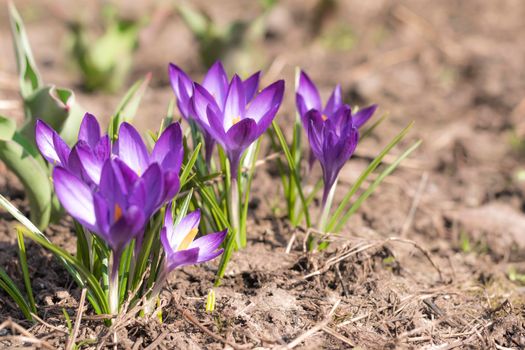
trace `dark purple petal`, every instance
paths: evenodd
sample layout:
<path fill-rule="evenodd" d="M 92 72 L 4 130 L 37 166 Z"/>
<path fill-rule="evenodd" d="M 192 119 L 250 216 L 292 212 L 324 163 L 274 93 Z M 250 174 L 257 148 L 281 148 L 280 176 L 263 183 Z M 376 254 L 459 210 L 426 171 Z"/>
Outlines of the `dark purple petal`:
<path fill-rule="evenodd" d="M 245 91 L 246 103 L 247 104 L 252 100 L 256 93 L 259 85 L 261 71 L 255 73 L 245 80 L 243 82 L 243 86 Z"/>
<path fill-rule="evenodd" d="M 224 231 L 208 234 L 197 239 L 190 244 L 189 248 L 199 248 L 199 252 L 198 263 L 205 262 L 213 259 L 222 253 L 223 249 L 217 250 L 225 239 L 228 230 L 224 230 Z"/>
<path fill-rule="evenodd" d="M 212 66 L 207 73 L 203 81 L 202 85 L 214 98 L 217 102 L 218 105 L 222 110 L 224 105 L 228 88 L 228 78 L 224 68 L 221 62 L 217 60 Z"/>
<path fill-rule="evenodd" d="M 157 163 L 152 163 L 148 168 L 136 184 L 129 201 L 129 205 L 136 205 L 141 207 L 146 216 L 149 216 L 158 210 L 164 195 L 164 180 L 162 171 L 160 167 Z M 146 191 L 143 194 L 142 191 Z"/>
<path fill-rule="evenodd" d="M 319 124 L 318 118 L 322 118 L 321 117 L 318 111 L 313 110 L 307 114 L 309 115 L 308 122 L 309 126 L 307 130 L 307 134 L 309 142 L 311 149 L 314 154 L 318 159 L 322 159 L 323 155 L 322 148 L 322 130 L 323 126 Z"/>
<path fill-rule="evenodd" d="M 143 228 L 147 219 L 139 207 L 131 205 L 111 227 L 109 233 L 105 238 L 112 249 L 116 252 L 121 251 Z"/>
<path fill-rule="evenodd" d="M 313 109 L 322 110 L 322 105 L 320 96 L 318 91 L 315 85 L 309 77 L 304 71 L 301 71 L 298 85 L 296 93 L 302 96 L 307 110 Z"/>
<path fill-rule="evenodd" d="M 257 137 L 257 133 L 258 129 L 257 124 L 252 118 L 247 118 L 242 120 L 234 125 L 227 131 L 226 135 L 227 149 L 233 150 L 234 149 L 241 149 L 243 150 L 249 146 Z"/>
<path fill-rule="evenodd" d="M 151 156 L 151 161 L 159 163 L 163 170 L 171 170 L 178 173 L 181 167 L 183 156 L 182 133 L 181 128 L 179 123 L 174 123 L 165 129 L 154 146 Z"/>
<path fill-rule="evenodd" d="M 51 127 L 41 120 L 37 120 L 35 128 L 35 140 L 38 148 L 43 157 L 49 162 L 55 165 L 62 166 L 67 166 L 67 164 L 63 163 L 61 159 L 64 155 L 66 148 L 69 149 L 69 148 L 64 141 L 60 142 L 59 139 L 61 140 L 57 133 Z M 57 143 L 60 147 L 60 151 L 56 147 Z"/>
<path fill-rule="evenodd" d="M 257 138 L 265 132 L 273 121 L 280 106 L 278 105 L 274 105 L 273 107 L 269 109 L 263 117 L 258 121 L 257 126 Z"/>
<path fill-rule="evenodd" d="M 324 110 L 324 114 L 329 118 L 341 107 L 342 103 L 342 97 L 341 86 L 338 84 L 333 91 L 328 101 Z"/>
<path fill-rule="evenodd" d="M 124 122 L 120 127 L 117 141 L 115 142 L 113 152 L 132 169 L 139 175 L 149 166 L 149 158 L 148 151 L 140 135 L 135 128 L 128 123 Z"/>
<path fill-rule="evenodd" d="M 223 126 L 224 130 L 228 130 L 232 125 L 240 121 L 244 116 L 246 101 L 243 84 L 241 80 L 238 75 L 234 75 L 230 84 L 223 111 L 224 118 L 223 122 Z"/>
<path fill-rule="evenodd" d="M 246 117 L 254 119 L 258 123 L 262 117 L 265 116 L 268 111 L 276 106 L 279 107 L 282 101 L 284 93 L 284 80 L 280 80 L 267 87 L 257 95 L 251 103 L 246 113 Z"/>
<path fill-rule="evenodd" d="M 78 139 L 83 141 L 87 143 L 93 149 L 98 143 L 101 136 L 100 126 L 97 120 L 93 115 L 89 113 L 85 113 L 79 130 Z"/>
<path fill-rule="evenodd" d="M 189 249 L 175 252 L 169 255 L 167 255 L 166 260 L 167 272 L 170 272 L 176 268 L 195 264 L 197 263 L 199 254 L 199 248 L 192 248 L 194 249 Z"/>
<path fill-rule="evenodd" d="M 226 147 L 226 143 L 227 141 L 222 118 L 222 114 L 216 113 L 212 108 L 208 107 L 206 112 L 207 114 L 207 125 L 206 129 L 210 135 L 214 138 L 216 142 L 220 143 L 224 147 Z"/>
<path fill-rule="evenodd" d="M 69 214 L 84 226 L 93 231 L 98 231 L 92 192 L 90 188 L 72 173 L 62 167 L 55 167 L 53 174 L 53 181 L 56 194 L 60 202 Z"/>
<path fill-rule="evenodd" d="M 54 133 L 53 136 L 53 144 L 56 152 L 60 160 L 60 163 L 67 166 L 67 162 L 71 151 L 69 147 L 61 137 L 56 133 Z"/>
<path fill-rule="evenodd" d="M 110 218 L 111 213 L 107 202 L 103 196 L 99 193 L 94 193 L 93 196 L 94 200 L 95 214 L 97 222 L 97 226 L 99 227 L 100 233 L 108 233 L 110 228 L 111 223 Z"/>
<path fill-rule="evenodd" d="M 180 187 L 180 182 L 179 178 L 178 173 L 177 173 L 173 171 L 167 171 L 163 173 L 164 177 L 164 192 L 162 202 L 166 202 L 171 200 L 179 191 Z"/>
<path fill-rule="evenodd" d="M 100 178 L 99 190 L 109 204 L 110 203 L 113 207 L 115 203 L 119 205 L 121 209 L 127 206 L 127 194 L 130 189 L 130 182 L 125 180 L 125 177 L 116 161 L 109 159 L 103 165 Z M 114 208 L 110 206 L 109 210 L 113 213 Z"/>
<path fill-rule="evenodd" d="M 184 118 L 189 118 L 189 101 L 192 94 L 193 87 L 192 86 L 192 81 L 189 77 L 184 71 L 174 64 L 170 63 L 169 66 L 169 73 L 170 83 L 173 90 L 177 98 L 177 104 L 179 109 L 181 113 Z"/>
<path fill-rule="evenodd" d="M 378 106 L 374 104 L 368 107 L 361 109 L 356 113 L 353 115 L 353 119 L 354 125 L 358 128 L 359 128 L 367 122 L 375 112 L 376 111 Z"/>

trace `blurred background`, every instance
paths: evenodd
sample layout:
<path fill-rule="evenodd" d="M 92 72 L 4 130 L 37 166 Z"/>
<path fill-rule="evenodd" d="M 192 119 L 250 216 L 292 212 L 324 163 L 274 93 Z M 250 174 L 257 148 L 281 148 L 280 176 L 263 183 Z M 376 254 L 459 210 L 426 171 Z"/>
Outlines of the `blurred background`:
<path fill-rule="evenodd" d="M 525 79 L 524 75 L 525 47 L 522 42 L 525 32 L 525 2 L 518 0 L 482 1 L 311 0 L 137 1 L 36 1 L 16 0 L 16 4 L 25 23 L 36 62 L 46 82 L 72 88 L 81 104 L 100 119 L 107 121 L 124 92 L 133 82 L 151 72 L 151 82 L 134 122 L 139 126 L 156 129 L 173 95 L 166 70 L 169 62 L 177 64 L 199 81 L 209 65 L 222 58 L 230 74 L 237 72 L 244 76 L 259 69 L 263 70 L 265 85 L 283 76 L 287 83 L 286 99 L 279 117 L 284 130 L 294 116 L 293 76 L 296 65 L 303 68 L 319 86 L 325 99 L 336 83 L 342 84 L 345 101 L 353 105 L 379 104 L 381 112 L 390 114 L 388 121 L 359 147 L 357 158 L 367 159 L 412 119 L 416 122 L 411 138 L 422 138 L 425 142 L 414 158 L 406 162 L 406 168 L 416 171 L 397 180 L 403 184 L 397 192 L 413 195 L 422 172 L 430 172 L 432 176 L 422 202 L 432 214 L 419 224 L 430 225 L 435 233 L 447 225 L 447 213 L 465 208 L 476 208 L 495 200 L 503 201 L 514 210 L 522 213 L 525 207 L 523 160 L 525 132 Z M 0 15 L 0 113 L 22 120 L 23 112 L 19 98 L 15 56 L 12 47 L 6 1 L 2 1 Z M 385 207 L 375 214 L 387 217 L 398 209 L 404 218 L 410 204 L 409 200 L 398 208 Z M 403 220 L 386 219 L 388 230 L 400 230 Z M 352 179 L 354 169 L 341 176 Z"/>

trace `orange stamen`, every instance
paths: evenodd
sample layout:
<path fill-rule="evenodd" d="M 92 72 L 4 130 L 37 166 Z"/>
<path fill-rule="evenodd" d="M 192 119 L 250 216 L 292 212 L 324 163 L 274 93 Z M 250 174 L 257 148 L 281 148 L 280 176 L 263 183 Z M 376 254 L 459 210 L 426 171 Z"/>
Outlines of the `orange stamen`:
<path fill-rule="evenodd" d="M 198 232 L 198 228 L 192 228 L 189 233 L 185 236 L 183 240 L 180 244 L 178 248 L 178 250 L 183 250 L 188 248 L 191 243 L 192 243 Z"/>

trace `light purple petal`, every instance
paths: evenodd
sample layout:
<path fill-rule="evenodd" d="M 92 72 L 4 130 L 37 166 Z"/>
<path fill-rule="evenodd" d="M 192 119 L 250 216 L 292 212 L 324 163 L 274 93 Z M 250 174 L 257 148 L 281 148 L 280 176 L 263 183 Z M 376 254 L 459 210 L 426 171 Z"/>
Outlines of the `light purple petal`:
<path fill-rule="evenodd" d="M 353 115 L 353 119 L 354 125 L 358 128 L 359 128 L 367 122 L 375 112 L 376 111 L 378 106 L 374 104 L 368 107 L 361 109 L 356 113 Z"/>
<path fill-rule="evenodd" d="M 74 148 L 84 172 L 94 184 L 100 184 L 100 179 L 102 168 L 104 164 L 104 160 L 101 160 L 96 157 L 93 151 L 87 144 L 83 142 L 79 142 Z"/>
<path fill-rule="evenodd" d="M 169 255 L 167 255 L 166 260 L 167 271 L 170 272 L 176 268 L 194 264 L 197 263 L 199 254 L 199 248 L 192 248 L 194 249 L 189 249 L 175 252 Z"/>
<path fill-rule="evenodd" d="M 274 105 L 273 107 L 269 109 L 263 117 L 258 121 L 257 126 L 257 137 L 258 137 L 264 133 L 268 128 L 274 119 L 279 108 L 279 105 Z"/>
<path fill-rule="evenodd" d="M 177 251 L 180 245 L 186 236 L 194 229 L 198 229 L 200 221 L 201 216 L 199 208 L 197 210 L 190 213 L 183 217 L 179 223 L 175 226 L 173 231 L 167 237 L 172 250 Z"/>
<path fill-rule="evenodd" d="M 109 209 L 108 204 L 104 197 L 99 193 L 93 193 L 94 200 L 95 214 L 97 222 L 97 226 L 99 227 L 100 233 L 109 233 L 110 224 L 110 216 L 111 214 Z"/>
<path fill-rule="evenodd" d="M 299 84 L 296 93 L 301 95 L 303 97 L 306 107 L 306 111 L 313 109 L 322 110 L 322 105 L 319 93 L 315 85 L 309 77 L 305 72 L 301 71 L 299 79 Z"/>
<path fill-rule="evenodd" d="M 207 113 L 207 124 L 206 129 L 213 139 L 224 147 L 226 146 L 226 132 L 223 125 L 222 114 L 216 113 L 213 109 L 208 106 L 206 113 Z"/>
<path fill-rule="evenodd" d="M 342 103 L 342 97 L 341 86 L 338 84 L 333 91 L 328 101 L 324 110 L 324 113 L 329 119 L 331 115 L 332 115 L 341 107 Z"/>
<path fill-rule="evenodd" d="M 170 83 L 173 90 L 177 98 L 177 104 L 180 111 L 184 118 L 189 118 L 189 101 L 192 94 L 193 87 L 192 86 L 192 81 L 188 75 L 184 71 L 174 64 L 170 63 L 169 66 L 169 73 Z"/>
<path fill-rule="evenodd" d="M 53 174 L 53 181 L 56 194 L 61 204 L 71 216 L 89 229 L 94 231 L 98 231 L 96 220 L 93 197 L 91 189 L 77 177 L 63 167 L 55 167 Z"/>
<path fill-rule="evenodd" d="M 271 109 L 275 106 L 280 106 L 283 98 L 284 92 L 284 80 L 280 80 L 267 87 L 257 95 L 251 103 L 246 113 L 246 117 L 254 119 L 257 122 Z"/>
<path fill-rule="evenodd" d="M 221 254 L 223 250 L 217 250 L 225 239 L 228 230 L 222 230 L 224 231 L 208 234 L 197 239 L 190 244 L 189 248 L 199 248 L 199 252 L 198 263 L 208 261 L 216 257 Z"/>
<path fill-rule="evenodd" d="M 230 84 L 223 111 L 224 118 L 223 122 L 224 130 L 228 130 L 232 125 L 241 120 L 244 116 L 246 101 L 243 84 L 241 80 L 238 75 L 234 75 Z"/>
<path fill-rule="evenodd" d="M 245 80 L 243 82 L 244 92 L 245 90 L 246 104 L 247 104 L 252 100 L 256 93 L 259 85 L 261 71 L 255 73 Z"/>
<path fill-rule="evenodd" d="M 64 148 L 68 147 L 63 140 L 60 142 L 57 140 L 60 138 L 56 132 L 47 124 L 41 120 L 37 120 L 35 128 L 35 140 L 38 148 L 43 157 L 49 162 L 55 165 L 62 166 L 67 166 L 67 164 L 62 163 L 61 156 L 63 157 Z M 62 148 L 59 150 L 56 149 L 56 144 L 59 144 Z M 59 156 L 59 151 L 62 153 Z"/>
<path fill-rule="evenodd" d="M 228 88 L 228 78 L 224 68 L 221 62 L 217 60 L 212 66 L 207 73 L 203 81 L 202 85 L 214 98 L 217 102 L 218 105 L 222 110 L 224 105 Z"/>
<path fill-rule="evenodd" d="M 60 163 L 67 166 L 67 162 L 71 151 L 69 147 L 61 137 L 56 133 L 54 133 L 53 136 L 53 144 L 56 152 L 60 160 Z"/>
<path fill-rule="evenodd" d="M 154 146 L 151 156 L 151 161 L 159 163 L 162 166 L 163 170 L 171 170 L 178 173 L 181 167 L 184 151 L 182 143 L 182 131 L 179 123 L 174 123 L 165 129 Z"/>
<path fill-rule="evenodd" d="M 195 119 L 208 126 L 207 109 L 209 106 L 216 114 L 220 114 L 220 109 L 215 100 L 213 96 L 202 86 L 196 83 L 195 82 L 194 87 L 193 97 L 191 99 L 191 112 Z"/>
<path fill-rule="evenodd" d="M 101 136 L 100 126 L 97 120 L 93 115 L 89 113 L 85 113 L 79 130 L 78 139 L 83 141 L 87 143 L 90 147 L 94 148 L 97 144 Z"/>
<path fill-rule="evenodd" d="M 124 122 L 120 126 L 118 138 L 114 145 L 114 153 L 132 169 L 139 175 L 146 170 L 149 164 L 149 157 L 147 149 L 140 135 L 135 128 L 128 123 Z"/>

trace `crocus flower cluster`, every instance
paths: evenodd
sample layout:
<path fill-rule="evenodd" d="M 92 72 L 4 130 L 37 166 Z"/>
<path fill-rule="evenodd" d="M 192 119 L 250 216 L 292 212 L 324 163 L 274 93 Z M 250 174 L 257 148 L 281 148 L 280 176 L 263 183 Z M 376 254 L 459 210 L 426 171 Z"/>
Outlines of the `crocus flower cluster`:
<path fill-rule="evenodd" d="M 170 64 L 169 69 L 171 84 L 178 100 L 178 105 L 182 115 L 186 118 L 194 121 L 200 128 L 208 145 L 219 143 L 227 153 L 232 171 L 232 178 L 236 178 L 240 159 L 244 151 L 258 138 L 264 133 L 273 120 L 281 104 L 284 92 L 284 80 L 279 80 L 258 93 L 260 71 L 243 81 L 238 75 L 234 75 L 229 84 L 227 75 L 221 63 L 217 61 L 207 73 L 202 84 L 195 83 L 177 66 Z"/>
<path fill-rule="evenodd" d="M 296 93 L 296 105 L 304 128 L 307 134 L 311 150 L 310 165 L 317 159 L 320 163 L 323 171 L 324 187 L 323 204 L 329 192 L 335 182 L 342 167 L 355 151 L 359 138 L 359 128 L 369 120 L 377 108 L 375 104 L 352 113 L 350 106 L 343 103 L 340 84 L 336 86 L 323 109 L 323 107 L 319 92 L 315 85 L 306 73 L 301 70 Z"/>
<path fill-rule="evenodd" d="M 47 160 L 55 165 L 52 176 L 56 194 L 63 207 L 81 224 L 107 242 L 117 257 L 131 240 L 135 238 L 140 242 L 144 226 L 155 212 L 163 205 L 173 198 L 179 189 L 178 173 L 181 167 L 183 153 L 181 128 L 179 124 L 172 124 L 164 131 L 150 154 L 137 131 L 129 124 L 123 123 L 119 130 L 118 139 L 111 147 L 108 135 L 101 136 L 99 124 L 94 116 L 86 113 L 79 131 L 78 141 L 71 150 L 55 131 L 42 121 L 38 121 L 36 127 L 36 142 L 42 154 Z"/>

